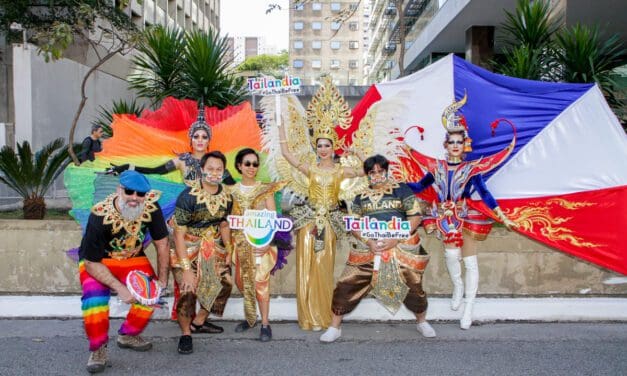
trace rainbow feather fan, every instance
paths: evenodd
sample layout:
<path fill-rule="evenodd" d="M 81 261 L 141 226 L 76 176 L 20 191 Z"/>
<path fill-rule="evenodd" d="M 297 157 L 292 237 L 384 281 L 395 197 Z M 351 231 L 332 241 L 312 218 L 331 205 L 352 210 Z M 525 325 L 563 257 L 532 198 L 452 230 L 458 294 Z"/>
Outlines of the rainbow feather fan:
<path fill-rule="evenodd" d="M 128 163 L 144 167 L 156 167 L 174 158 L 179 154 L 191 151 L 188 135 L 189 126 L 195 121 L 198 113 L 196 101 L 167 98 L 163 102 L 161 107 L 154 111 L 147 110 L 139 117 L 132 115 L 115 115 L 112 125 L 113 137 L 103 141 L 103 149 L 93 162 L 86 162 L 79 166 L 69 165 L 64 174 L 64 182 L 73 206 L 70 213 L 81 225 L 84 231 L 92 205 L 114 191 L 118 184 L 118 176 L 103 174 L 112 164 L 118 165 Z M 209 149 L 222 151 L 227 157 L 227 167 L 235 179 L 241 178 L 234 166 L 235 155 L 241 148 L 249 147 L 260 151 L 260 130 L 249 102 L 234 106 L 230 106 L 223 109 L 205 108 L 205 119 L 212 129 L 212 137 Z M 177 170 L 164 175 L 147 175 L 152 187 L 162 192 L 159 202 L 167 219 L 172 215 L 176 198 L 184 187 L 181 173 Z M 264 167 L 259 172 L 260 181 L 269 181 L 269 175 Z M 261 152 L 262 163 L 266 156 Z"/>

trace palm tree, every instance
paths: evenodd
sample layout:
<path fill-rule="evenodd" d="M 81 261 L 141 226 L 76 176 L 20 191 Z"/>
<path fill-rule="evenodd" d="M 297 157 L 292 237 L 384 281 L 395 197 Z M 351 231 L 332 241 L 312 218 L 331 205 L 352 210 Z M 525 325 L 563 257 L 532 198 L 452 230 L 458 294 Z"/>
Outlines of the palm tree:
<path fill-rule="evenodd" d="M 558 49 L 557 54 L 558 60 L 562 66 L 562 80 L 567 82 L 590 83 L 594 82 L 598 83 L 605 95 L 611 97 L 616 84 L 611 78 L 612 70 L 626 63 L 624 56 L 626 52 L 619 36 L 615 34 L 606 39 L 602 40 L 597 26 L 590 27 L 578 24 L 560 31 L 556 36 Z"/>
<path fill-rule="evenodd" d="M 227 57 L 228 47 L 226 38 L 220 36 L 210 28 L 208 33 L 200 31 L 193 31 L 186 34 L 186 40 L 185 57 L 181 71 L 183 83 L 177 97 L 196 100 L 203 98 L 206 106 L 216 106 L 220 108 L 241 103 L 245 100 L 247 93 L 244 83 L 244 78 L 235 76 L 229 67 L 231 62 Z"/>
<path fill-rule="evenodd" d="M 179 28 L 170 29 L 159 25 L 147 29 L 144 34 L 145 37 L 136 49 L 140 52 L 132 60 L 135 70 L 128 78 L 130 88 L 135 89 L 139 97 L 151 99 L 153 107 L 168 96 L 173 95 L 179 90 L 181 83 L 181 72 L 185 48 L 185 33 Z"/>
<path fill-rule="evenodd" d="M 110 108 L 107 108 L 103 106 L 99 106 L 98 117 L 92 121 L 92 125 L 99 125 L 103 130 L 105 137 L 111 137 L 113 134 L 111 127 L 113 120 L 113 114 L 131 114 L 139 117 L 145 108 L 145 106 L 137 103 L 135 99 L 134 99 L 129 102 L 121 99 L 118 101 L 114 100 Z"/>
<path fill-rule="evenodd" d="M 243 78 L 235 76 L 230 68 L 231 62 L 227 57 L 228 47 L 226 38 L 220 36 L 212 30 L 208 32 L 196 31 L 186 33 L 157 26 L 146 31 L 146 39 L 137 49 L 142 53 L 132 60 L 137 71 L 129 77 L 130 87 L 138 91 L 140 97 L 149 98 L 154 106 L 168 96 L 173 96 L 179 99 L 187 99 L 198 100 L 203 98 L 206 105 L 221 108 L 243 102 L 247 94 Z"/>
<path fill-rule="evenodd" d="M 555 60 L 553 39 L 560 26 L 560 18 L 552 14 L 549 2 L 542 1 L 518 0 L 515 12 L 505 12 L 506 21 L 501 25 L 504 35 L 501 39 L 504 46 L 504 62 L 493 61 L 494 69 L 500 73 L 516 77 L 539 80 L 555 81 L 555 76 L 559 71 Z"/>
<path fill-rule="evenodd" d="M 498 72 L 508 76 L 529 79 L 538 79 L 542 74 L 541 58 L 537 52 L 524 45 L 520 45 L 509 50 L 504 56 L 504 61 L 498 65 Z"/>
<path fill-rule="evenodd" d="M 17 145 L 17 153 L 7 145 L 0 150 L 0 170 L 3 174 L 0 179 L 3 183 L 23 197 L 23 205 L 24 219 L 43 219 L 46 212 L 46 207 L 44 196 L 48 189 L 62 172 L 69 157 L 68 149 L 64 145 L 63 139 L 59 138 L 46 145 L 33 155 L 30 144 L 26 141 Z"/>

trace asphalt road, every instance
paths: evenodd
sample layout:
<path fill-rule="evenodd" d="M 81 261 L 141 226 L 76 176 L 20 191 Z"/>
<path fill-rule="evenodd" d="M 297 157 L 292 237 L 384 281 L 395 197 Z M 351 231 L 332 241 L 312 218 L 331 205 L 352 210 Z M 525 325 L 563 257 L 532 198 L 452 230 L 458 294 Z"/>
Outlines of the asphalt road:
<path fill-rule="evenodd" d="M 119 349 L 115 343 L 115 332 L 122 321 L 115 319 L 112 323 L 109 354 L 112 365 L 104 374 L 113 375 L 328 375 L 608 375 L 623 375 L 627 373 L 627 323 L 502 323 L 484 324 L 462 332 L 456 323 L 432 323 L 439 336 L 430 340 L 420 337 L 412 323 L 348 323 L 343 326 L 343 337 L 334 344 L 320 344 L 318 338 L 320 333 L 301 332 L 295 323 L 273 323 L 274 341 L 265 344 L 257 341 L 258 329 L 254 328 L 246 333 L 234 333 L 235 322 L 223 322 L 225 333 L 216 335 L 201 335 L 194 337 L 195 353 L 185 356 L 177 354 L 176 348 L 179 332 L 174 322 L 154 321 L 143 334 L 155 344 L 151 352 L 141 353 Z M 0 320 L 0 375 L 84 375 L 88 355 L 87 344 L 80 319 L 66 320 Z"/>

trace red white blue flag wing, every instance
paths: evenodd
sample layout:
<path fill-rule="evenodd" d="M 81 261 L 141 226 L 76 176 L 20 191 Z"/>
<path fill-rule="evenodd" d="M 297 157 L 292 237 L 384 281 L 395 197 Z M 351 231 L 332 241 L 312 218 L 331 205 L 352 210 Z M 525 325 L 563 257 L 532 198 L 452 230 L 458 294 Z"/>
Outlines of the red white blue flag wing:
<path fill-rule="evenodd" d="M 406 134 L 406 143 L 416 152 L 431 158 L 444 158 L 443 143 L 445 132 L 440 120 L 443 109 L 466 94 L 469 98 L 460 111 L 465 116 L 474 150 L 466 156 L 468 161 L 488 157 L 505 149 L 512 140 L 512 131 L 501 124 L 493 136 L 490 125 L 495 119 L 506 118 L 516 125 L 518 138 L 515 148 L 504 162 L 484 176 L 488 188 L 506 214 L 520 225 L 519 232 L 567 253 L 623 274 L 627 274 L 627 246 L 620 235 L 627 226 L 627 137 L 596 85 L 539 82 L 508 77 L 489 72 L 454 56 L 450 55 L 420 71 L 395 81 L 373 85 L 353 112 L 355 128 L 371 104 L 411 89 L 411 94 L 405 96 L 410 112 L 401 117 L 399 126 Z M 406 165 L 410 179 L 416 182 L 423 172 L 409 157 Z M 491 215 L 491 211 L 483 207 L 484 213 Z"/>

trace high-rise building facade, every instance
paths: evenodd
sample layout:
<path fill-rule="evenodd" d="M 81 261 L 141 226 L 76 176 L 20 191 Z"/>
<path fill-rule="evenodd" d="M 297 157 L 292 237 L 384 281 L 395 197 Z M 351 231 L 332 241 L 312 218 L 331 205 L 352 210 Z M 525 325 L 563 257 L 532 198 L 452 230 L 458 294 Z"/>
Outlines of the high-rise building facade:
<path fill-rule="evenodd" d="M 301 78 L 301 82 L 305 85 L 317 85 L 322 75 L 330 74 L 337 85 L 359 85 L 363 83 L 364 52 L 368 45 L 366 31 L 368 14 L 365 10 L 364 1 L 318 1 L 296 2 L 290 0 L 289 27 L 289 69 L 292 74 Z"/>
<path fill-rule="evenodd" d="M 400 52 L 400 42 L 404 40 L 405 49 L 403 61 L 403 74 L 414 72 L 450 53 L 454 53 L 465 58 L 475 64 L 489 68 L 492 57 L 502 52 L 502 25 L 506 20 L 506 12 L 514 13 L 519 0 L 467 0 L 463 1 L 443 0 L 366 0 L 370 3 L 371 14 L 369 27 L 370 47 L 367 53 L 366 67 L 368 71 L 367 81 L 372 83 L 395 79 L 402 74 L 399 66 Z M 600 27 L 606 36 L 618 34 L 623 41 L 627 41 L 627 25 L 624 21 L 624 15 L 627 11 L 627 2 L 611 0 L 582 1 L 576 0 L 544 0 L 549 4 L 558 20 L 565 26 L 572 26 L 577 24 Z M 401 38 L 400 14 L 403 14 L 404 38 Z"/>
<path fill-rule="evenodd" d="M 139 26 L 154 25 L 158 24 L 169 27 L 178 27 L 188 30 L 200 30 L 207 31 L 211 29 L 217 32 L 220 24 L 220 0 L 130 0 L 125 10 L 129 15 L 135 24 Z M 115 0 L 118 4 L 120 0 Z"/>
<path fill-rule="evenodd" d="M 265 37 L 249 36 L 229 36 L 227 39 L 228 52 L 227 50 L 227 59 L 231 59 L 233 67 L 241 63 L 247 58 L 264 54 L 275 54 L 277 49 L 272 46 L 267 46 Z"/>

